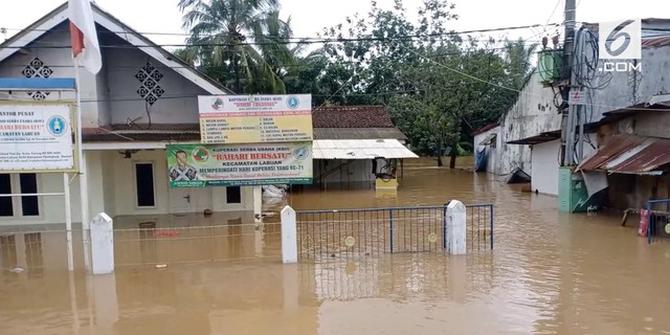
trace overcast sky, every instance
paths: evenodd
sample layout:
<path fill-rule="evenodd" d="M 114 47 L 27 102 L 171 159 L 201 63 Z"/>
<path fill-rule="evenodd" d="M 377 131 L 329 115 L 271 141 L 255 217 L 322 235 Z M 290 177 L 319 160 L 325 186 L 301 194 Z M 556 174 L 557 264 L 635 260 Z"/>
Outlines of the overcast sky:
<path fill-rule="evenodd" d="M 451 25 L 454 30 L 464 30 L 522 25 L 562 21 L 564 0 L 463 0 L 454 0 L 456 12 L 461 17 Z M 343 22 L 345 17 L 358 12 L 364 13 L 369 7 L 369 1 L 361 0 L 281 0 L 283 17 L 291 17 L 295 36 L 314 36 L 325 26 L 330 26 Z M 176 6 L 177 0 L 96 0 L 100 6 L 133 28 L 141 32 L 183 32 L 181 25 L 181 15 Z M 598 22 L 628 18 L 644 18 L 649 17 L 670 18 L 670 0 L 645 0 L 631 1 L 609 0 L 577 0 L 578 5 L 577 14 L 578 21 Z M 0 28 L 11 28 L 0 41 L 16 33 L 16 29 L 23 28 L 65 1 L 63 0 L 1 0 L 3 5 L 0 15 Z M 537 40 L 543 29 L 534 29 L 510 32 L 509 37 L 524 37 Z M 182 37 L 151 36 L 147 36 L 158 43 L 182 43 Z M 404 0 L 409 16 L 413 17 L 422 0 Z M 379 6 L 390 6 L 393 0 L 378 0 Z"/>

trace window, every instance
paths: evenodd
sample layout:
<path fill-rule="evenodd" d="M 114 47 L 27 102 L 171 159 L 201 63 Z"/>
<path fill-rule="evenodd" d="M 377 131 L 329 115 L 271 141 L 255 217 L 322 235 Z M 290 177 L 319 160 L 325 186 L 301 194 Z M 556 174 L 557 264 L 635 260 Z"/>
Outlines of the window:
<path fill-rule="evenodd" d="M 19 174 L 19 181 L 21 193 L 25 193 L 32 194 L 38 193 L 37 186 L 37 179 L 36 174 Z M 22 215 L 25 216 L 39 216 L 38 196 L 25 196 L 21 197 Z"/>
<path fill-rule="evenodd" d="M 137 207 L 155 207 L 154 176 L 153 163 L 135 163 L 136 191 Z"/>
<path fill-rule="evenodd" d="M 241 188 L 238 186 L 232 186 L 226 188 L 226 202 L 229 204 L 237 204 L 241 203 Z"/>
<path fill-rule="evenodd" d="M 13 201 L 11 197 L 0 197 L 0 217 L 5 216 L 14 216 L 13 209 Z M 0 194 L 12 194 L 11 179 L 11 175 L 7 174 L 0 174 Z"/>

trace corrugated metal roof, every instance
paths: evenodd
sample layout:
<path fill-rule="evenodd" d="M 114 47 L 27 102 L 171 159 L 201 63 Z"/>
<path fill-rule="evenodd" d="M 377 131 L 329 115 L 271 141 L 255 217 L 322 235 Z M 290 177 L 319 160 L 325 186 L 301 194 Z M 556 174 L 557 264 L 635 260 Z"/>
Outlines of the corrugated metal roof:
<path fill-rule="evenodd" d="M 418 156 L 411 151 L 396 139 L 383 139 L 373 140 L 366 139 L 362 140 L 313 140 L 313 159 L 373 159 L 377 157 L 392 158 L 418 158 Z"/>
<path fill-rule="evenodd" d="M 627 135 L 615 135 L 608 138 L 603 146 L 602 146 L 591 156 L 583 161 L 577 168 L 577 170 L 592 171 L 601 170 L 609 173 L 632 174 L 646 174 L 657 175 L 662 174 L 670 163 L 670 140 L 665 139 Z"/>

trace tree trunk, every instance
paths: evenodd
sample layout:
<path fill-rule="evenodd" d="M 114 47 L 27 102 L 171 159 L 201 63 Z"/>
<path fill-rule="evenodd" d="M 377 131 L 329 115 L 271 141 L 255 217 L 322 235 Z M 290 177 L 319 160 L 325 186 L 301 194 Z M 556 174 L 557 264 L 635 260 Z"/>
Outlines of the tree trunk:
<path fill-rule="evenodd" d="M 456 165 L 456 150 L 454 149 L 452 149 L 450 156 L 450 163 L 449 165 L 450 169 L 454 169 Z"/>
<path fill-rule="evenodd" d="M 442 167 L 443 165 L 442 157 L 443 149 L 443 143 L 441 139 L 438 143 L 437 158 L 437 165 L 438 167 Z"/>

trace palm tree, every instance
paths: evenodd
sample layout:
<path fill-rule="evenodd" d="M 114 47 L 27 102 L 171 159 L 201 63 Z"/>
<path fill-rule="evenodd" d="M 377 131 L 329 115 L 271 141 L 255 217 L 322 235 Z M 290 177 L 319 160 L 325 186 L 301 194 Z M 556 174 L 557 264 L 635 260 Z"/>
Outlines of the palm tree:
<path fill-rule="evenodd" d="M 187 41 L 197 56 L 190 60 L 203 67 L 205 72 L 239 93 L 283 93 L 286 89 L 281 79 L 263 54 L 270 46 L 265 44 L 286 44 L 286 40 L 269 39 L 265 36 L 276 31 L 283 36 L 290 37 L 290 30 L 287 23 L 280 20 L 278 14 L 278 0 L 179 0 L 179 9 L 184 13 L 183 26 L 191 32 Z"/>

